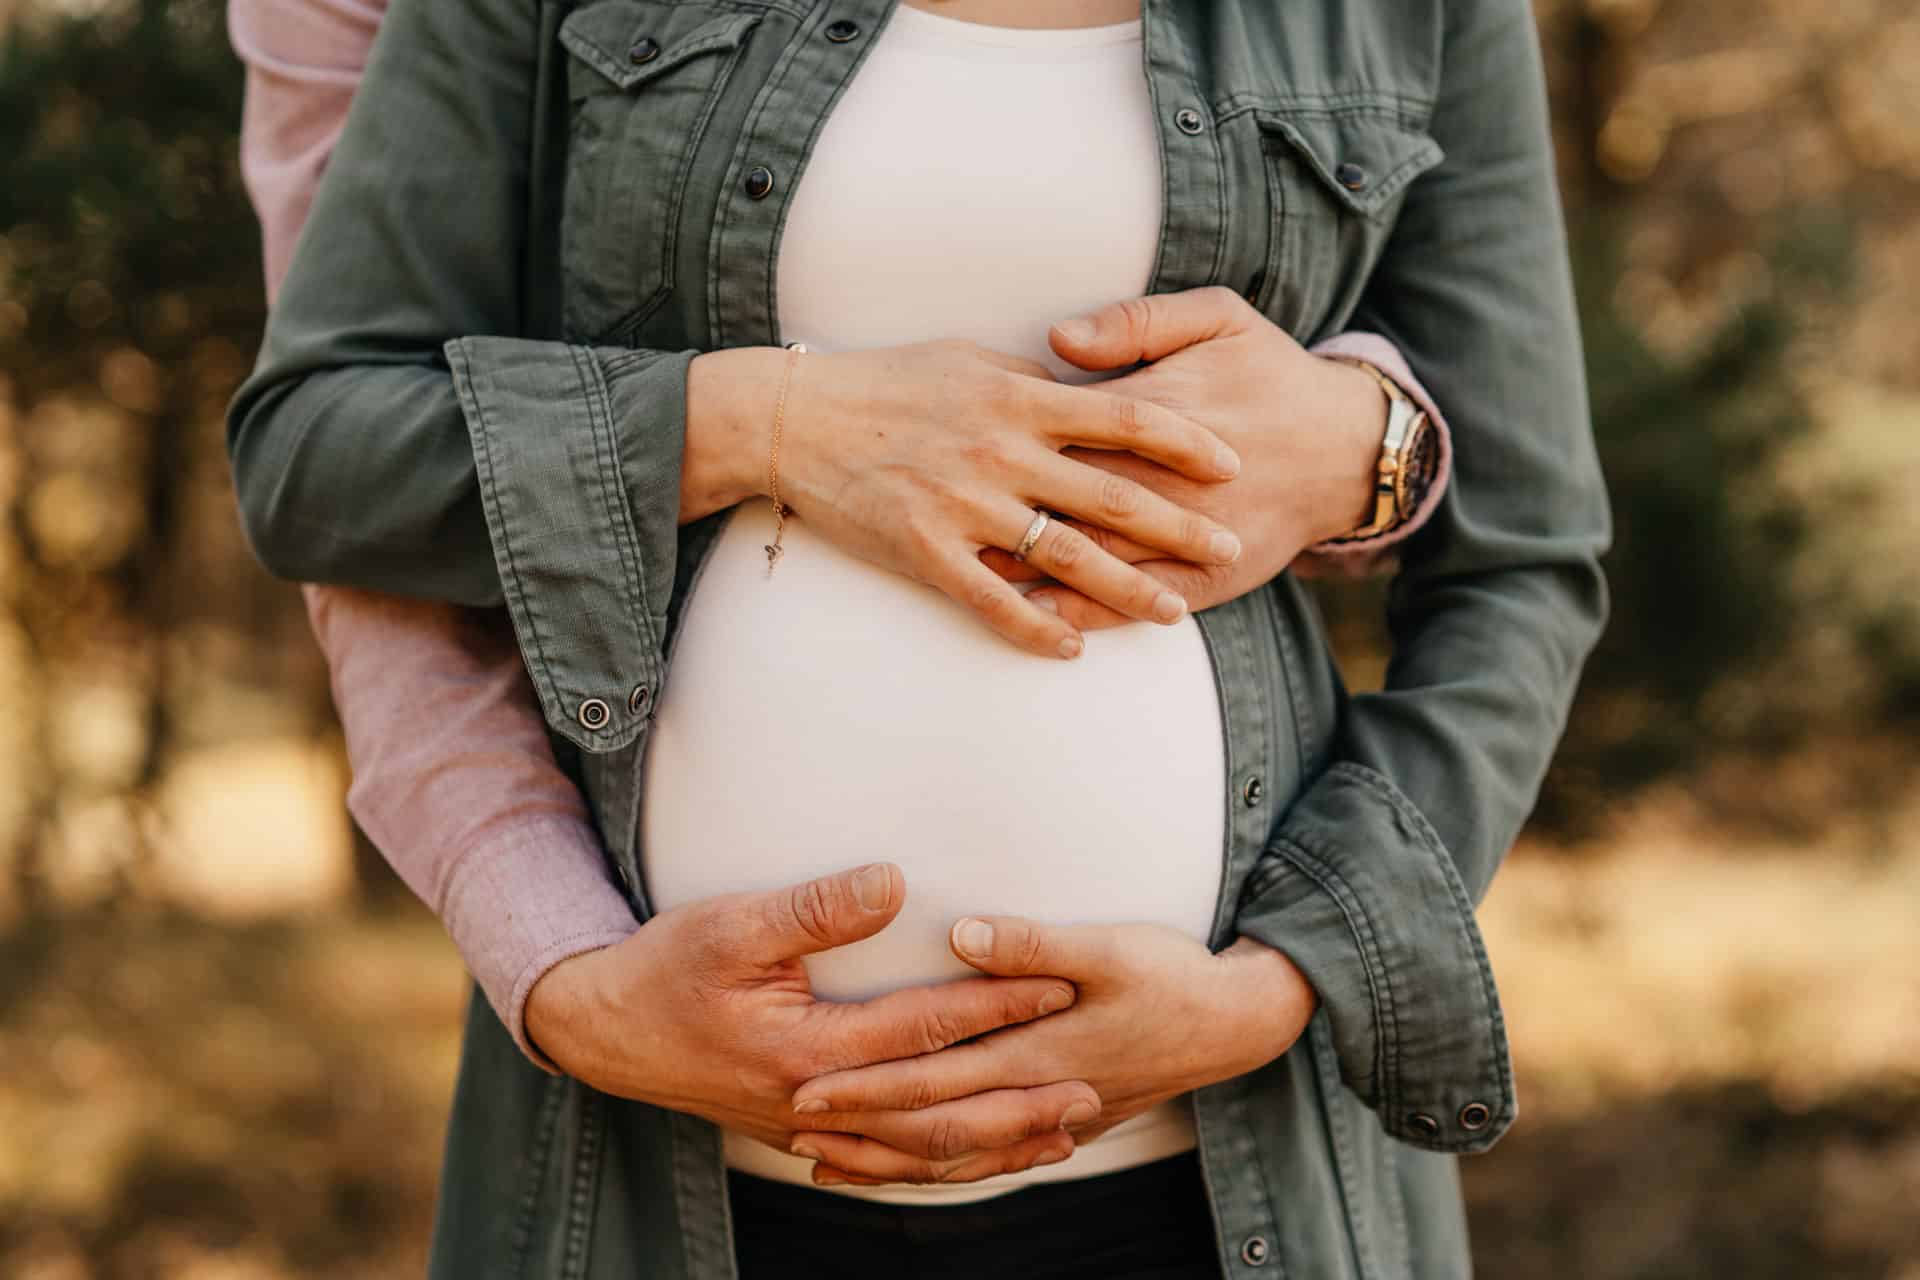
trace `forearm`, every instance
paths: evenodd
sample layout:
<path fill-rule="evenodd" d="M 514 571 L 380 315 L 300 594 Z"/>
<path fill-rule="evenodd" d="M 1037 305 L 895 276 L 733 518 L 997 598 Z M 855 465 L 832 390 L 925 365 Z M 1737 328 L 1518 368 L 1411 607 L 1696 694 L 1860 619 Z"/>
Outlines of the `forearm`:
<path fill-rule="evenodd" d="M 636 926 L 620 892 L 607 878 L 599 843 L 579 794 L 555 761 L 505 616 L 333 587 L 308 586 L 304 593 L 315 635 L 328 662 L 355 777 L 348 805 L 403 881 L 441 917 L 484 993 L 512 1035 L 538 1061 L 525 1032 L 525 1005 L 534 983 L 560 961 L 627 936 Z M 228 10 L 234 45 L 248 68 L 241 168 L 262 226 L 268 294 L 275 295 L 375 35 L 381 8 L 300 0 L 236 0 Z"/>
<path fill-rule="evenodd" d="M 1344 708 L 1326 769 L 1292 805 L 1249 883 L 1237 918 L 1242 932 L 1285 951 L 1309 976 L 1328 1012 L 1343 1074 L 1397 1136 L 1434 1149 L 1483 1148 L 1510 1123 L 1515 1105 L 1501 1012 L 1472 911 L 1526 817 L 1563 726 L 1580 668 L 1605 619 L 1605 589 L 1598 560 L 1610 536 L 1605 491 L 1595 458 L 1533 26 L 1521 0 L 1478 0 L 1452 15 L 1443 93 L 1430 126 L 1447 160 L 1415 183 L 1355 322 L 1394 342 L 1450 411 L 1459 439 L 1452 483 L 1424 534 L 1407 544 L 1388 610 L 1394 650 L 1384 691 L 1354 697 Z"/>
<path fill-rule="evenodd" d="M 1290 568 L 1305 577 L 1359 577 L 1382 568 L 1403 544 L 1431 522 L 1451 479 L 1453 450 L 1451 430 L 1439 406 L 1397 347 L 1377 334 L 1350 330 L 1315 345 L 1310 351 L 1323 358 L 1344 357 L 1363 360 L 1382 370 L 1426 413 L 1435 442 L 1435 463 L 1432 477 L 1402 522 L 1371 538 L 1348 541 L 1322 541 L 1306 549 Z M 1348 490 L 1353 496 L 1354 518 L 1344 529 L 1356 528 L 1371 514 L 1377 479 L 1380 427 L 1384 425 L 1384 399 L 1363 372 L 1353 372 L 1367 384 L 1359 387 L 1360 412 L 1373 427 L 1367 448 L 1363 446 L 1354 457 L 1354 474 Z"/>
<path fill-rule="evenodd" d="M 560 770 L 534 707 L 531 687 L 504 615 L 333 587 L 308 587 L 305 594 L 314 631 L 329 664 L 335 701 L 355 774 L 348 803 L 360 825 L 407 885 L 441 919 L 487 998 L 525 1049 L 524 1008 L 533 983 L 560 960 L 622 939 L 638 927 L 622 895 L 608 876 L 599 840 L 578 790 Z"/>

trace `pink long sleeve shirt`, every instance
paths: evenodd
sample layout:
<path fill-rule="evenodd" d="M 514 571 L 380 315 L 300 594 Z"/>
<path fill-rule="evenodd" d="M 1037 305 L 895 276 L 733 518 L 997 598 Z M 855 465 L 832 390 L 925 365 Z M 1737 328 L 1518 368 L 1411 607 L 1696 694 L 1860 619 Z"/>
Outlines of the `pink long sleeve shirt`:
<path fill-rule="evenodd" d="M 312 626 L 327 661 L 354 776 L 347 803 L 357 821 L 405 882 L 442 920 L 478 985 L 524 1052 L 551 1071 L 525 1033 L 524 1008 L 535 981 L 564 959 L 623 940 L 639 927 L 608 869 L 581 795 L 557 765 L 505 613 L 465 609 L 344 588 L 308 586 L 304 591 Z M 386 0 L 231 0 L 230 37 L 248 72 L 240 154 L 246 183 L 262 224 L 267 288 L 271 298 L 286 270 L 325 163 L 338 137 L 385 9 Z M 1314 348 L 1318 353 L 1356 356 L 1381 367 L 1427 410 L 1438 432 L 1440 460 L 1437 478 L 1409 521 L 1379 539 L 1311 550 L 1295 568 L 1343 574 L 1364 573 L 1429 518 L 1451 471 L 1451 441 L 1440 414 L 1392 344 L 1370 334 L 1344 334 Z"/>

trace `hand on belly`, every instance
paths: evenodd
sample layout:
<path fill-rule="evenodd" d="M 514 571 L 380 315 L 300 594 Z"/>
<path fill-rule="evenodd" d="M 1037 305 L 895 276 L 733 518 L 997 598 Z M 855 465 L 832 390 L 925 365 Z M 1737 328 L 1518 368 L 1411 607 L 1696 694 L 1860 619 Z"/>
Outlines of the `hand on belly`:
<path fill-rule="evenodd" d="M 1203 941 L 1210 934 L 1222 868 L 1226 798 L 1220 705 L 1198 624 L 1127 626 L 1089 636 L 1084 658 L 1067 665 L 1013 650 L 940 593 L 848 556 L 793 522 L 778 573 L 768 578 L 762 546 L 772 525 L 765 503 L 743 506 L 720 537 L 689 602 L 656 712 L 643 780 L 642 857 L 647 890 L 657 910 L 721 893 L 778 887 L 870 859 L 891 859 L 907 874 L 907 902 L 896 921 L 874 938 L 807 959 L 816 993 L 849 1001 L 969 973 L 947 946 L 947 930 L 963 914 L 1007 914 L 1062 923 L 1155 922 Z"/>
<path fill-rule="evenodd" d="M 1245 938 L 1219 954 L 1167 927 L 1148 925 L 1054 927 L 1004 918 L 961 920 L 951 933 L 952 946 L 979 972 L 1005 977 L 1045 973 L 1074 981 L 1079 996 L 1073 1007 L 1044 1020 L 1005 1029 L 920 1057 L 838 1072 L 807 1083 L 794 1094 L 793 1107 L 804 1123 L 842 1131 L 868 1114 L 984 1100 L 1000 1090 L 1065 1078 L 1082 1079 L 1100 1095 L 1100 1114 L 1084 1125 L 1067 1126 L 1080 1144 L 1176 1095 L 1256 1070 L 1292 1047 L 1317 1007 L 1317 994 L 1282 952 Z M 863 1145 L 837 1131 L 808 1136 L 816 1157 L 815 1182 L 868 1181 L 874 1176 L 912 1177 L 915 1163 L 897 1156 L 877 1162 Z"/>

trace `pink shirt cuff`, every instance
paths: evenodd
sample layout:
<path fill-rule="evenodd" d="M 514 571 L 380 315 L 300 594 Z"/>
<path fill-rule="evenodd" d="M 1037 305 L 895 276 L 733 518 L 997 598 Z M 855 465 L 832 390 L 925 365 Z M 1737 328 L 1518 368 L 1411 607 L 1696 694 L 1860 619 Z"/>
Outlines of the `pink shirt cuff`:
<path fill-rule="evenodd" d="M 523 1021 L 527 997 L 537 979 L 565 958 L 625 939 L 639 927 L 612 879 L 583 798 L 554 760 L 514 636 L 503 615 L 347 589 L 311 586 L 305 589 L 312 627 L 328 660 L 354 775 L 347 806 L 405 883 L 441 919 L 483 993 L 521 1049 L 548 1071 L 554 1067 L 529 1041 Z"/>
<path fill-rule="evenodd" d="M 624 941 L 639 928 L 619 891 L 606 877 L 598 837 L 587 824 L 559 816 L 543 816 L 502 824 L 480 844 L 468 849 L 450 876 L 438 913 L 475 979 L 519 1047 L 545 1070 L 557 1071 L 527 1034 L 524 1017 L 528 996 L 538 979 L 567 958 Z"/>

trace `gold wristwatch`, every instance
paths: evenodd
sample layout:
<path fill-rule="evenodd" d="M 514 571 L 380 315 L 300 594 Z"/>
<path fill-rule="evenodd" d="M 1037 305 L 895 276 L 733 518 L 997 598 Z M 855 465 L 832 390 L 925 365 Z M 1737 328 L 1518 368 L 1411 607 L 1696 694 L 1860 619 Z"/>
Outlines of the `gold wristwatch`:
<path fill-rule="evenodd" d="M 1388 375 L 1371 363 L 1355 357 L 1337 355 L 1329 357 L 1360 368 L 1376 380 L 1389 400 L 1387 425 L 1376 467 L 1375 503 L 1371 519 L 1333 542 L 1355 541 L 1381 535 L 1408 519 L 1431 484 L 1438 456 L 1430 417 Z"/>

